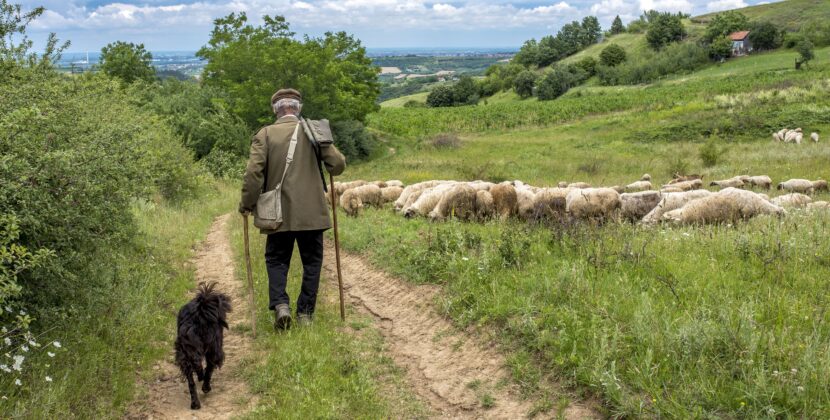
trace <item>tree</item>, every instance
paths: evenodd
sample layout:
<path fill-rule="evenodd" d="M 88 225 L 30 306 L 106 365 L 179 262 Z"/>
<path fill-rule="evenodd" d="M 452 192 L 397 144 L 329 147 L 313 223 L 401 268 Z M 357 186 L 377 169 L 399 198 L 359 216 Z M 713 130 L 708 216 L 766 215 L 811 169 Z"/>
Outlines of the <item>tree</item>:
<path fill-rule="evenodd" d="M 807 39 L 801 41 L 796 48 L 799 54 L 799 59 L 798 61 L 802 64 L 806 64 L 810 61 L 814 59 L 815 56 L 813 51 L 814 47 L 813 43 Z"/>
<path fill-rule="evenodd" d="M 143 44 L 134 44 L 120 41 L 106 45 L 101 51 L 100 64 L 100 70 L 109 76 L 118 78 L 127 83 L 131 83 L 137 80 L 153 80 L 155 76 L 155 71 L 151 64 L 152 56 L 150 52 L 146 51 Z"/>
<path fill-rule="evenodd" d="M 720 61 L 731 57 L 732 53 L 732 42 L 730 38 L 726 35 L 722 35 L 711 42 L 708 48 L 708 53 L 710 58 L 715 61 Z"/>
<path fill-rule="evenodd" d="M 245 13 L 233 14 L 214 20 L 215 25 L 208 43 L 196 53 L 208 61 L 204 71 L 204 84 L 219 87 L 229 94 L 229 108 L 252 128 L 274 121 L 269 98 L 278 88 L 291 87 L 298 89 L 303 95 L 303 114 L 310 118 L 327 118 L 334 121 L 364 120 L 367 114 L 377 109 L 376 100 L 379 94 L 378 70 L 367 56 L 365 49 L 358 40 L 343 32 L 325 34 L 320 38 L 305 37 L 301 40 L 294 39 L 288 24 L 282 16 L 264 16 L 262 26 L 249 25 Z"/>
<path fill-rule="evenodd" d="M 533 95 L 533 91 L 536 81 L 537 77 L 535 73 L 529 70 L 525 70 L 520 73 L 515 77 L 513 85 L 515 92 L 522 98 L 527 98 Z"/>
<path fill-rule="evenodd" d="M 768 21 L 761 21 L 753 24 L 749 35 L 749 40 L 754 50 L 772 50 L 780 47 L 783 41 L 781 33 L 774 24 Z"/>
<path fill-rule="evenodd" d="M 453 105 L 473 105 L 477 103 L 480 97 L 478 92 L 479 90 L 474 80 L 469 76 L 462 76 L 458 82 L 453 87 Z"/>
<path fill-rule="evenodd" d="M 593 57 L 587 56 L 578 61 L 575 65 L 582 69 L 586 73 L 587 77 L 593 77 L 596 73 L 597 60 Z"/>
<path fill-rule="evenodd" d="M 601 51 L 600 56 L 600 61 L 602 65 L 612 67 L 617 65 L 626 61 L 627 57 L 625 50 L 617 44 L 610 44 Z"/>
<path fill-rule="evenodd" d="M 613 35 L 619 34 L 625 32 L 625 28 L 619 15 L 617 15 L 613 21 L 610 30 L 610 34 Z"/>
<path fill-rule="evenodd" d="M 537 63 L 540 67 L 547 66 L 557 61 L 563 57 L 563 48 L 561 40 L 556 36 L 549 36 L 542 37 L 538 44 Z"/>
<path fill-rule="evenodd" d="M 446 107 L 453 106 L 454 100 L 454 92 L 452 86 L 446 85 L 441 85 L 434 87 L 428 95 L 425 103 L 430 107 Z"/>
<path fill-rule="evenodd" d="M 67 41 L 60 45 L 54 33 L 50 33 L 47 39 L 44 53 L 39 56 L 31 51 L 33 43 L 26 35 L 26 29 L 31 22 L 41 16 L 46 10 L 42 7 L 36 7 L 24 14 L 20 4 L 10 4 L 5 0 L 0 0 L 0 76 L 7 74 L 11 66 L 23 65 L 31 67 L 49 68 L 59 59 L 62 52 L 71 44 Z"/>
<path fill-rule="evenodd" d="M 557 37 L 560 41 L 562 48 L 562 57 L 567 57 L 577 52 L 582 49 L 584 36 L 583 35 L 583 29 L 581 25 L 577 20 L 564 25 L 557 34 Z"/>
<path fill-rule="evenodd" d="M 658 50 L 673 42 L 680 41 L 686 34 L 682 21 L 681 15 L 674 15 L 670 13 L 659 13 L 649 21 L 649 27 L 646 34 L 646 38 L 648 43 L 653 49 Z"/>
<path fill-rule="evenodd" d="M 581 49 L 594 44 L 598 42 L 602 34 L 602 30 L 598 20 L 595 16 L 587 16 L 583 18 L 581 25 L 582 30 L 581 33 L 581 41 L 580 45 Z"/>
<path fill-rule="evenodd" d="M 734 11 L 728 11 L 716 15 L 707 26 L 706 30 L 703 37 L 704 42 L 711 43 L 716 39 L 722 36 L 725 36 L 737 31 L 748 30 L 750 26 L 748 18 L 740 12 Z"/>
<path fill-rule="evenodd" d="M 580 84 L 583 75 L 572 73 L 572 69 L 563 67 L 556 67 L 545 75 L 540 81 L 537 88 L 537 98 L 540 100 L 550 100 L 555 99 L 566 93 L 570 88 Z"/>
<path fill-rule="evenodd" d="M 517 53 L 513 58 L 512 61 L 526 67 L 535 66 L 539 64 L 539 47 L 537 41 L 534 39 L 530 39 L 525 42 Z"/>

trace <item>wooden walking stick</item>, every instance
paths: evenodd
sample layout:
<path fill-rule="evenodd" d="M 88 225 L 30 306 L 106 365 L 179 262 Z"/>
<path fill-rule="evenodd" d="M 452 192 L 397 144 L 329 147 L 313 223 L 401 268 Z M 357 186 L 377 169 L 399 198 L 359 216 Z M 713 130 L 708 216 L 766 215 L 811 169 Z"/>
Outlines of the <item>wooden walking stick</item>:
<path fill-rule="evenodd" d="M 333 175 L 330 174 L 330 191 L 332 210 L 333 226 L 334 230 L 335 244 L 336 264 L 338 280 L 340 304 L 340 310 L 341 320 L 345 322 L 345 310 L 343 294 L 343 286 L 341 268 L 339 245 L 339 237 L 337 221 L 336 198 L 334 187 Z"/>
<path fill-rule="evenodd" d="M 256 312 L 254 294 L 254 290 L 252 274 L 252 270 L 250 252 L 248 215 L 243 213 L 244 237 L 245 256 L 247 275 L 249 298 L 249 303 L 251 314 L 252 331 L 254 339 L 256 337 Z"/>

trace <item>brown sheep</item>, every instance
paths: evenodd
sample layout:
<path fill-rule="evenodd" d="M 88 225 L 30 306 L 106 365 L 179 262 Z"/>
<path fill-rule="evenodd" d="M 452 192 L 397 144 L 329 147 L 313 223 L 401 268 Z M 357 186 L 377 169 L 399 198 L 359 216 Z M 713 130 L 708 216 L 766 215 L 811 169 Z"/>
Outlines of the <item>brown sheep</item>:
<path fill-rule="evenodd" d="M 625 193 L 620 195 L 621 207 L 621 215 L 623 218 L 633 222 L 640 220 L 655 208 L 662 198 L 662 194 L 658 191 L 641 191 L 643 192 Z"/>
<path fill-rule="evenodd" d="M 517 193 L 515 187 L 508 183 L 501 183 L 491 187 L 490 192 L 492 196 L 495 208 L 495 216 L 499 218 L 501 221 L 505 221 L 511 216 L 517 213 L 518 203 Z"/>
<path fill-rule="evenodd" d="M 481 221 L 485 221 L 491 219 L 496 213 L 496 209 L 493 197 L 489 191 L 483 190 L 479 190 L 476 192 L 475 207 L 476 218 Z"/>
<path fill-rule="evenodd" d="M 400 196 L 403 190 L 403 188 L 399 186 L 389 186 L 381 189 L 382 203 L 388 203 L 396 201 Z"/>
<path fill-rule="evenodd" d="M 452 217 L 462 220 L 471 220 L 475 214 L 476 190 L 466 183 L 460 183 L 455 185 L 443 194 L 437 205 L 429 214 L 430 220 L 443 220 L 447 218 Z"/>

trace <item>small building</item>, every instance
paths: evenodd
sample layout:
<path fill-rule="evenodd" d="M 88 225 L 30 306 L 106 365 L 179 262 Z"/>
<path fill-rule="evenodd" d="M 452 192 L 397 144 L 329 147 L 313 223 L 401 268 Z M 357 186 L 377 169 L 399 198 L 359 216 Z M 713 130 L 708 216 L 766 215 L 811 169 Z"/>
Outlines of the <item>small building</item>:
<path fill-rule="evenodd" d="M 738 31 L 730 34 L 729 37 L 732 42 L 732 56 L 742 56 L 747 54 L 752 51 L 752 47 L 750 42 L 748 38 L 750 31 Z"/>

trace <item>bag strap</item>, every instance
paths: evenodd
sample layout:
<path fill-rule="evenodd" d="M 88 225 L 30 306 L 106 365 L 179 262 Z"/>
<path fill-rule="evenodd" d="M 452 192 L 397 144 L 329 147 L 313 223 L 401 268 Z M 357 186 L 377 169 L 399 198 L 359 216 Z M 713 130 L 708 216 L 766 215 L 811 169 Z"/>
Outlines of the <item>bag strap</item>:
<path fill-rule="evenodd" d="M 277 185 L 281 187 L 281 186 L 284 181 L 290 165 L 292 163 L 297 143 L 299 129 L 300 125 L 299 120 L 297 125 L 296 125 L 289 144 L 289 148 L 286 157 L 286 163 L 283 174 L 280 183 Z"/>
<path fill-rule="evenodd" d="M 308 122 L 304 119 L 300 117 L 300 120 L 303 125 L 304 131 L 307 137 L 311 143 L 316 157 L 318 169 L 320 176 L 324 192 L 328 193 L 327 185 L 323 171 L 323 167 L 320 149 L 320 144 L 315 138 L 313 130 L 310 129 Z"/>

